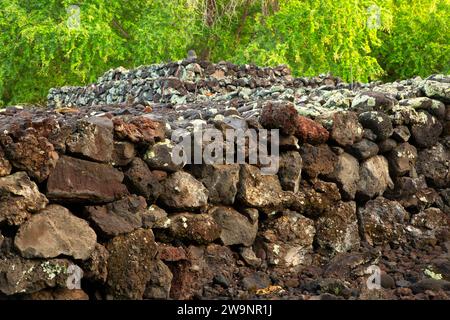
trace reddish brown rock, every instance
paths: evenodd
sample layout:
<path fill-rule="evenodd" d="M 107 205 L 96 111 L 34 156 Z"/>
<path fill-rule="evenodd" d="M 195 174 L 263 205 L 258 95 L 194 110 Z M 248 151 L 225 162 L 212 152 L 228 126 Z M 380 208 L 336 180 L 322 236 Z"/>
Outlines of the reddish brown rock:
<path fill-rule="evenodd" d="M 324 144 L 319 145 L 315 146 L 309 144 L 301 145 L 300 152 L 301 156 L 303 160 L 303 170 L 309 177 L 314 178 L 318 177 L 320 175 L 326 175 L 330 174 L 334 171 L 338 161 L 338 158 L 328 145 Z"/>
<path fill-rule="evenodd" d="M 265 103 L 262 109 L 260 118 L 260 122 L 262 126 L 268 129 L 280 129 L 281 133 L 285 135 L 291 135 L 297 133 L 297 125 L 296 120 L 298 117 L 298 113 L 293 104 L 288 102 L 278 102 L 270 101 Z"/>
<path fill-rule="evenodd" d="M 174 246 L 162 243 L 158 243 L 159 258 L 162 260 L 170 262 L 185 260 L 187 259 L 186 250 L 182 247 L 174 247 Z"/>
<path fill-rule="evenodd" d="M 40 182 L 44 181 L 49 176 L 50 172 L 55 166 L 58 159 L 58 154 L 54 149 L 53 145 L 44 137 L 39 137 L 34 134 L 26 134 L 18 139 L 17 142 L 12 142 L 5 145 L 5 151 L 8 158 L 14 167 L 25 171 L 33 178 Z"/>
<path fill-rule="evenodd" d="M 329 134 L 327 130 L 323 126 L 316 122 L 308 118 L 302 116 L 298 116 L 295 120 L 296 128 L 295 136 L 298 137 L 299 141 L 305 143 L 313 144 L 313 145 L 325 143 L 329 139 Z"/>
<path fill-rule="evenodd" d="M 117 236 L 107 244 L 107 249 L 110 254 L 108 261 L 108 277 L 107 279 L 108 291 L 112 299 L 142 299 L 148 282 L 150 279 L 152 271 L 152 265 L 156 263 L 157 249 L 152 230 L 140 229 L 128 234 Z"/>
<path fill-rule="evenodd" d="M 89 206 L 85 207 L 85 211 L 89 220 L 93 223 L 94 227 L 105 237 L 113 237 L 120 234 L 132 232 L 142 226 L 142 218 L 147 206 L 145 199 L 141 196 L 131 195 L 117 201 L 101 206 Z"/>
<path fill-rule="evenodd" d="M 86 120 L 78 120 L 76 131 L 67 139 L 66 143 L 68 152 L 93 161 L 103 162 L 107 162 L 111 161 L 114 146 L 113 141 L 113 124 L 111 120 L 105 117 L 92 117 Z"/>
<path fill-rule="evenodd" d="M 0 177 L 0 223 L 4 221 L 10 225 L 19 225 L 25 221 L 31 214 L 45 208 L 48 202 L 47 198 L 39 192 L 37 185 L 31 181 L 25 172 L 17 172 L 17 173 L 4 177 Z"/>
<path fill-rule="evenodd" d="M 126 187 L 121 183 L 124 177 L 121 172 L 109 165 L 91 162 L 66 156 L 62 156 L 58 161 L 55 168 L 50 174 L 47 185 L 47 196 L 54 200 L 61 200 L 73 202 L 82 202 L 95 203 L 110 202 L 120 198 L 128 193 Z"/>
<path fill-rule="evenodd" d="M 124 140 L 128 140 L 135 143 L 152 143 L 163 140 L 165 135 L 165 125 L 164 123 L 152 120 L 150 118 L 143 116 L 138 116 L 128 119 L 117 117 L 113 118 L 114 127 L 115 135 L 120 139 Z"/>
<path fill-rule="evenodd" d="M 141 158 L 135 157 L 132 161 L 128 168 L 125 172 L 125 182 L 128 187 L 130 191 L 143 196 L 151 203 L 156 201 L 163 190 L 163 186 L 160 184 L 159 180 L 156 175 L 152 173 L 145 162 Z"/>
<path fill-rule="evenodd" d="M 220 237 L 221 229 L 213 217 L 207 214 L 181 213 L 170 217 L 170 223 L 167 230 L 172 239 L 185 240 L 183 241 L 194 242 L 200 244 L 205 244 L 213 242 Z"/>

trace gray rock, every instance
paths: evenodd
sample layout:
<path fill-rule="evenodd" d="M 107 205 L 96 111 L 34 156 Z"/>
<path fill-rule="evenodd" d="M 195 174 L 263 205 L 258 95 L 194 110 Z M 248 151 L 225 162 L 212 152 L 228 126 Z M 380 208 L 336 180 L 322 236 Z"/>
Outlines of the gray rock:
<path fill-rule="evenodd" d="M 166 211 L 157 206 L 153 204 L 148 209 L 143 212 L 142 219 L 142 223 L 144 227 L 149 228 L 162 229 L 167 228 L 169 223 L 170 223 L 170 220 Z"/>
<path fill-rule="evenodd" d="M 387 188 L 393 188 L 393 183 L 389 175 L 389 169 L 387 160 L 382 156 L 378 155 L 373 157 L 366 160 L 360 164 L 358 188 L 357 193 L 365 197 L 372 198 L 375 196 L 382 195 Z"/>
<path fill-rule="evenodd" d="M 151 273 L 150 278 L 146 285 L 145 291 L 143 297 L 146 299 L 169 299 L 169 294 L 170 292 L 173 275 L 169 268 L 161 261 L 159 260 L 151 265 Z"/>
<path fill-rule="evenodd" d="M 358 213 L 361 218 L 364 236 L 368 243 L 372 245 L 379 245 L 387 243 L 392 243 L 397 244 L 406 242 L 405 234 L 405 230 L 404 226 L 410 215 L 405 210 L 398 202 L 388 200 L 382 197 L 379 197 L 374 200 L 368 201 L 365 206 L 359 208 Z"/>
<path fill-rule="evenodd" d="M 193 175 L 200 181 L 203 183 L 208 190 L 209 196 L 209 202 L 216 204 L 232 205 L 234 203 L 237 191 L 237 186 L 239 179 L 239 165 L 236 164 L 224 165 L 219 164 L 215 165 L 208 165 L 197 165 L 193 166 L 192 171 Z"/>
<path fill-rule="evenodd" d="M 251 246 L 255 240 L 258 228 L 258 223 L 253 223 L 249 221 L 249 219 L 232 208 L 226 207 L 214 207 L 209 212 L 216 222 L 221 228 L 220 238 L 223 244 L 227 246 L 240 244 L 246 246 Z"/>
<path fill-rule="evenodd" d="M 398 126 L 394 128 L 394 131 L 392 137 L 397 141 L 401 143 L 402 142 L 407 142 L 409 139 L 411 135 L 411 134 L 407 126 Z"/>
<path fill-rule="evenodd" d="M 349 152 L 350 153 L 358 159 L 363 160 L 371 157 L 377 155 L 379 149 L 377 144 L 369 140 L 365 139 L 361 140 L 361 141 L 354 144 L 350 147 Z"/>
<path fill-rule="evenodd" d="M 439 137 L 443 131 L 443 127 L 441 123 L 434 117 L 428 113 L 424 112 L 425 116 L 425 121 L 423 122 L 412 125 L 411 129 L 411 133 L 415 143 L 419 147 L 428 148 L 434 145 L 438 142 Z"/>
<path fill-rule="evenodd" d="M 50 205 L 39 213 L 34 215 L 18 229 L 14 242 L 15 245 L 23 257 L 28 258 L 52 258 L 62 255 L 71 256 L 76 259 L 85 260 L 89 257 L 95 247 L 97 237 L 95 233 L 89 226 L 87 222 L 73 215 L 64 207 L 57 205 Z"/>
<path fill-rule="evenodd" d="M 422 174 L 426 177 L 427 182 L 430 186 L 434 186 L 440 188 L 446 188 L 450 186 L 450 150 L 438 142 L 436 145 L 430 148 L 419 151 L 418 155 L 416 168 L 418 174 Z"/>
<path fill-rule="evenodd" d="M 147 199 L 151 203 L 156 201 L 163 190 L 163 188 L 157 177 L 150 171 L 146 163 L 140 158 L 137 157 L 133 159 L 128 168 L 125 172 L 125 177 L 124 182 L 128 187 L 131 192 L 141 195 Z"/>
<path fill-rule="evenodd" d="M 343 197 L 349 199 L 354 199 L 357 189 L 359 178 L 359 163 L 356 158 L 346 153 L 344 153 L 340 155 L 339 154 L 337 164 L 334 171 L 330 174 L 325 177 L 337 183 Z"/>
<path fill-rule="evenodd" d="M 359 121 L 363 126 L 365 128 L 372 130 L 376 135 L 378 140 L 384 140 L 388 138 L 392 135 L 393 131 L 392 121 L 386 114 L 382 112 L 372 111 L 367 111 L 369 112 L 364 112 L 359 115 Z"/>
<path fill-rule="evenodd" d="M 295 151 L 290 151 L 281 153 L 280 157 L 279 164 L 278 176 L 283 190 L 296 192 L 299 190 L 299 186 L 301 177 L 302 167 L 302 159 L 299 153 Z"/>
<path fill-rule="evenodd" d="M 172 157 L 172 153 L 174 146 L 171 141 L 166 139 L 165 141 L 157 143 L 149 148 L 145 154 L 143 158 L 149 167 L 150 169 L 165 170 L 163 171 L 173 172 L 177 171 L 183 168 L 184 163 L 179 164 L 174 162 Z"/>
<path fill-rule="evenodd" d="M 431 80 L 427 80 L 424 84 L 422 90 L 424 91 L 425 95 L 431 98 L 434 98 L 441 101 L 445 103 L 450 103 L 450 87 L 449 83 L 444 82 L 440 82 Z"/>
<path fill-rule="evenodd" d="M 351 109 L 359 111 L 368 111 L 372 110 L 383 111 L 390 111 L 397 102 L 394 96 L 380 92 L 372 91 L 366 91 L 368 92 L 363 92 L 356 95 L 354 99 L 352 100 L 352 104 Z"/>
<path fill-rule="evenodd" d="M 194 210 L 204 206 L 207 204 L 208 196 L 208 191 L 201 182 L 200 182 L 188 173 L 179 171 L 168 176 L 163 183 L 163 192 L 159 198 L 162 204 L 172 209 L 181 210 Z"/>

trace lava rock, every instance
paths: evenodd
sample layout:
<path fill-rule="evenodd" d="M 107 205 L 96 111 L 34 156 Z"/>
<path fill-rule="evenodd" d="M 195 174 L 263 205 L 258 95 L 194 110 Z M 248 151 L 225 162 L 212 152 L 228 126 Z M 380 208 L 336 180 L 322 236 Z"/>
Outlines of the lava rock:
<path fill-rule="evenodd" d="M 149 148 L 145 154 L 143 158 L 151 170 L 162 170 L 170 172 L 174 172 L 178 171 L 184 167 L 184 163 L 177 163 L 173 162 L 172 153 L 174 145 L 167 139 L 162 142 L 157 143 Z"/>
<path fill-rule="evenodd" d="M 124 182 L 128 187 L 130 191 L 137 194 L 142 196 L 151 203 L 155 202 L 158 198 L 163 190 L 163 187 L 160 182 L 157 176 L 152 172 L 150 170 L 145 162 L 137 157 L 133 159 L 128 168 L 125 172 L 125 177 Z"/>
<path fill-rule="evenodd" d="M 33 215 L 30 219 L 20 226 L 14 241 L 16 247 L 24 258 L 53 258 L 62 255 L 71 256 L 76 259 L 85 260 L 89 257 L 95 247 L 97 237 L 95 233 L 89 226 L 87 222 L 71 214 L 68 209 L 58 205 L 52 205 L 48 206 L 37 214 Z"/>
<path fill-rule="evenodd" d="M 223 244 L 227 246 L 241 244 L 247 246 L 251 246 L 255 240 L 258 228 L 258 222 L 253 223 L 247 218 L 232 208 L 226 207 L 214 207 L 209 212 L 216 222 L 221 228 L 220 238 Z"/>
<path fill-rule="evenodd" d="M 278 176 L 283 190 L 296 192 L 299 190 L 299 186 L 301 177 L 302 167 L 302 159 L 299 153 L 295 151 L 290 151 L 281 153 L 280 157 L 279 164 Z"/>
<path fill-rule="evenodd" d="M 372 130 L 376 135 L 378 140 L 384 140 L 390 137 L 393 133 L 393 128 L 391 119 L 385 113 L 376 111 L 368 111 L 360 114 L 359 117 L 359 121 L 363 126 L 365 128 Z"/>
<path fill-rule="evenodd" d="M 208 196 L 208 190 L 204 187 L 202 183 L 195 179 L 193 176 L 186 172 L 179 171 L 168 176 L 163 183 L 163 193 L 161 194 L 159 199 L 163 205 L 169 208 L 177 210 L 194 210 L 203 207 L 207 204 Z"/>
<path fill-rule="evenodd" d="M 136 155 L 136 150 L 134 144 L 131 143 L 126 141 L 121 141 L 117 142 L 114 142 L 114 145 L 112 154 L 111 158 L 112 160 L 112 164 L 115 166 L 125 166 L 129 164 L 134 158 Z"/>
<path fill-rule="evenodd" d="M 343 197 L 349 199 L 354 199 L 357 189 L 359 178 L 359 163 L 356 158 L 347 153 L 344 153 L 340 155 L 339 154 L 337 163 L 333 172 L 325 176 L 332 181 L 336 182 L 341 192 Z"/>
<path fill-rule="evenodd" d="M 390 111 L 398 101 L 393 96 L 381 92 L 371 91 L 366 91 L 368 92 L 363 92 L 356 95 L 352 102 L 352 106 L 351 106 L 353 110 L 362 111 L 376 110 L 377 111 Z"/>
<path fill-rule="evenodd" d="M 18 172 L 5 177 L 0 177 L 0 223 L 4 221 L 8 224 L 17 226 L 23 223 L 33 213 L 45 208 L 49 200 L 44 196 L 46 195 L 40 193 L 37 185 L 31 181 L 25 172 Z"/>
<path fill-rule="evenodd" d="M 146 285 L 145 291 L 143 297 L 146 299 L 169 299 L 169 294 L 170 292 L 173 275 L 168 266 L 163 263 L 163 262 L 159 260 L 150 266 L 152 269 L 150 278 Z"/>
<path fill-rule="evenodd" d="M 440 122 L 436 120 L 436 118 L 429 114 L 424 112 L 426 120 L 423 122 L 412 125 L 411 129 L 411 133 L 415 143 L 419 147 L 428 148 L 436 144 L 443 130 L 443 126 Z"/>
<path fill-rule="evenodd" d="M 350 147 L 349 152 L 350 153 L 354 156 L 360 160 L 363 160 L 371 157 L 377 155 L 379 148 L 377 144 L 369 140 L 365 139 L 361 140 L 361 141 L 354 144 Z"/>
<path fill-rule="evenodd" d="M 321 175 L 331 174 L 334 170 L 338 160 L 338 158 L 328 145 L 323 144 L 316 146 L 306 144 L 301 146 L 300 151 L 301 156 L 303 160 L 303 172 L 307 174 L 311 178 L 315 178 Z"/>
<path fill-rule="evenodd" d="M 358 117 L 356 113 L 352 112 L 334 112 L 332 119 L 332 125 L 330 129 L 330 138 L 338 144 L 343 147 L 347 147 L 352 145 L 362 139 L 363 132 L 363 128 L 358 121 Z"/>
<path fill-rule="evenodd" d="M 171 237 L 174 239 L 189 241 L 201 244 L 211 243 L 220 237 L 221 233 L 221 228 L 211 215 L 204 214 L 181 213 L 170 217 L 170 222 L 167 230 Z"/>
<path fill-rule="evenodd" d="M 382 156 L 378 155 L 373 157 L 366 160 L 360 164 L 358 188 L 357 193 L 364 197 L 372 198 L 375 196 L 382 195 L 387 188 L 393 188 L 394 186 L 389 173 L 388 161 Z"/>
<path fill-rule="evenodd" d="M 58 161 L 47 182 L 47 198 L 54 200 L 73 202 L 86 202 L 95 203 L 110 202 L 120 198 L 128 193 L 127 188 L 121 183 L 124 177 L 123 173 L 115 169 L 109 165 L 91 162 L 66 156 L 62 156 Z"/>
<path fill-rule="evenodd" d="M 450 186 L 450 150 L 438 142 L 436 145 L 430 148 L 419 151 L 418 155 L 416 168 L 418 174 L 422 174 L 426 177 L 427 182 L 430 186 L 434 186 L 438 188 L 446 188 Z"/>
<path fill-rule="evenodd" d="M 117 201 L 101 206 L 86 206 L 84 209 L 88 218 L 96 229 L 105 237 L 113 237 L 120 234 L 132 232 L 142 226 L 142 218 L 147 206 L 144 198 L 140 196 L 132 195 Z"/>

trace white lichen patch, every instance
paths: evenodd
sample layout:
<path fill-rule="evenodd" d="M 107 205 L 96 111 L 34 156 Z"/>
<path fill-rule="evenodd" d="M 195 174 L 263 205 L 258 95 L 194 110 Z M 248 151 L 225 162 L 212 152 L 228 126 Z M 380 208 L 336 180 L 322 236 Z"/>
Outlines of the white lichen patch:
<path fill-rule="evenodd" d="M 63 266 L 56 264 L 52 264 L 48 261 L 45 261 L 40 265 L 44 273 L 46 274 L 48 279 L 50 280 L 54 279 L 57 275 L 64 273 L 66 273 L 67 269 L 65 266 Z"/>

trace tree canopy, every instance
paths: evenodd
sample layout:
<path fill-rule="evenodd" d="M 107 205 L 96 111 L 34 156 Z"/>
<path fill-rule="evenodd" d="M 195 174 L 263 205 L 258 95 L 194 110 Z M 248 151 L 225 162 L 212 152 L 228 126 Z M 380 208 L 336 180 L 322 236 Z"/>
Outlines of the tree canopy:
<path fill-rule="evenodd" d="M 237 63 L 254 63 L 261 65 L 287 64 L 296 76 L 309 76 L 330 72 L 347 80 L 366 81 L 380 79 L 390 80 L 450 71 L 450 0 L 191 0 L 26 0 L 0 0 L 0 105 L 45 101 L 49 87 L 68 85 L 79 85 L 92 82 L 106 70 L 120 66 L 131 68 L 141 65 L 181 59 L 185 57 L 189 49 L 194 49 L 200 57 L 214 61 L 227 60 Z"/>

